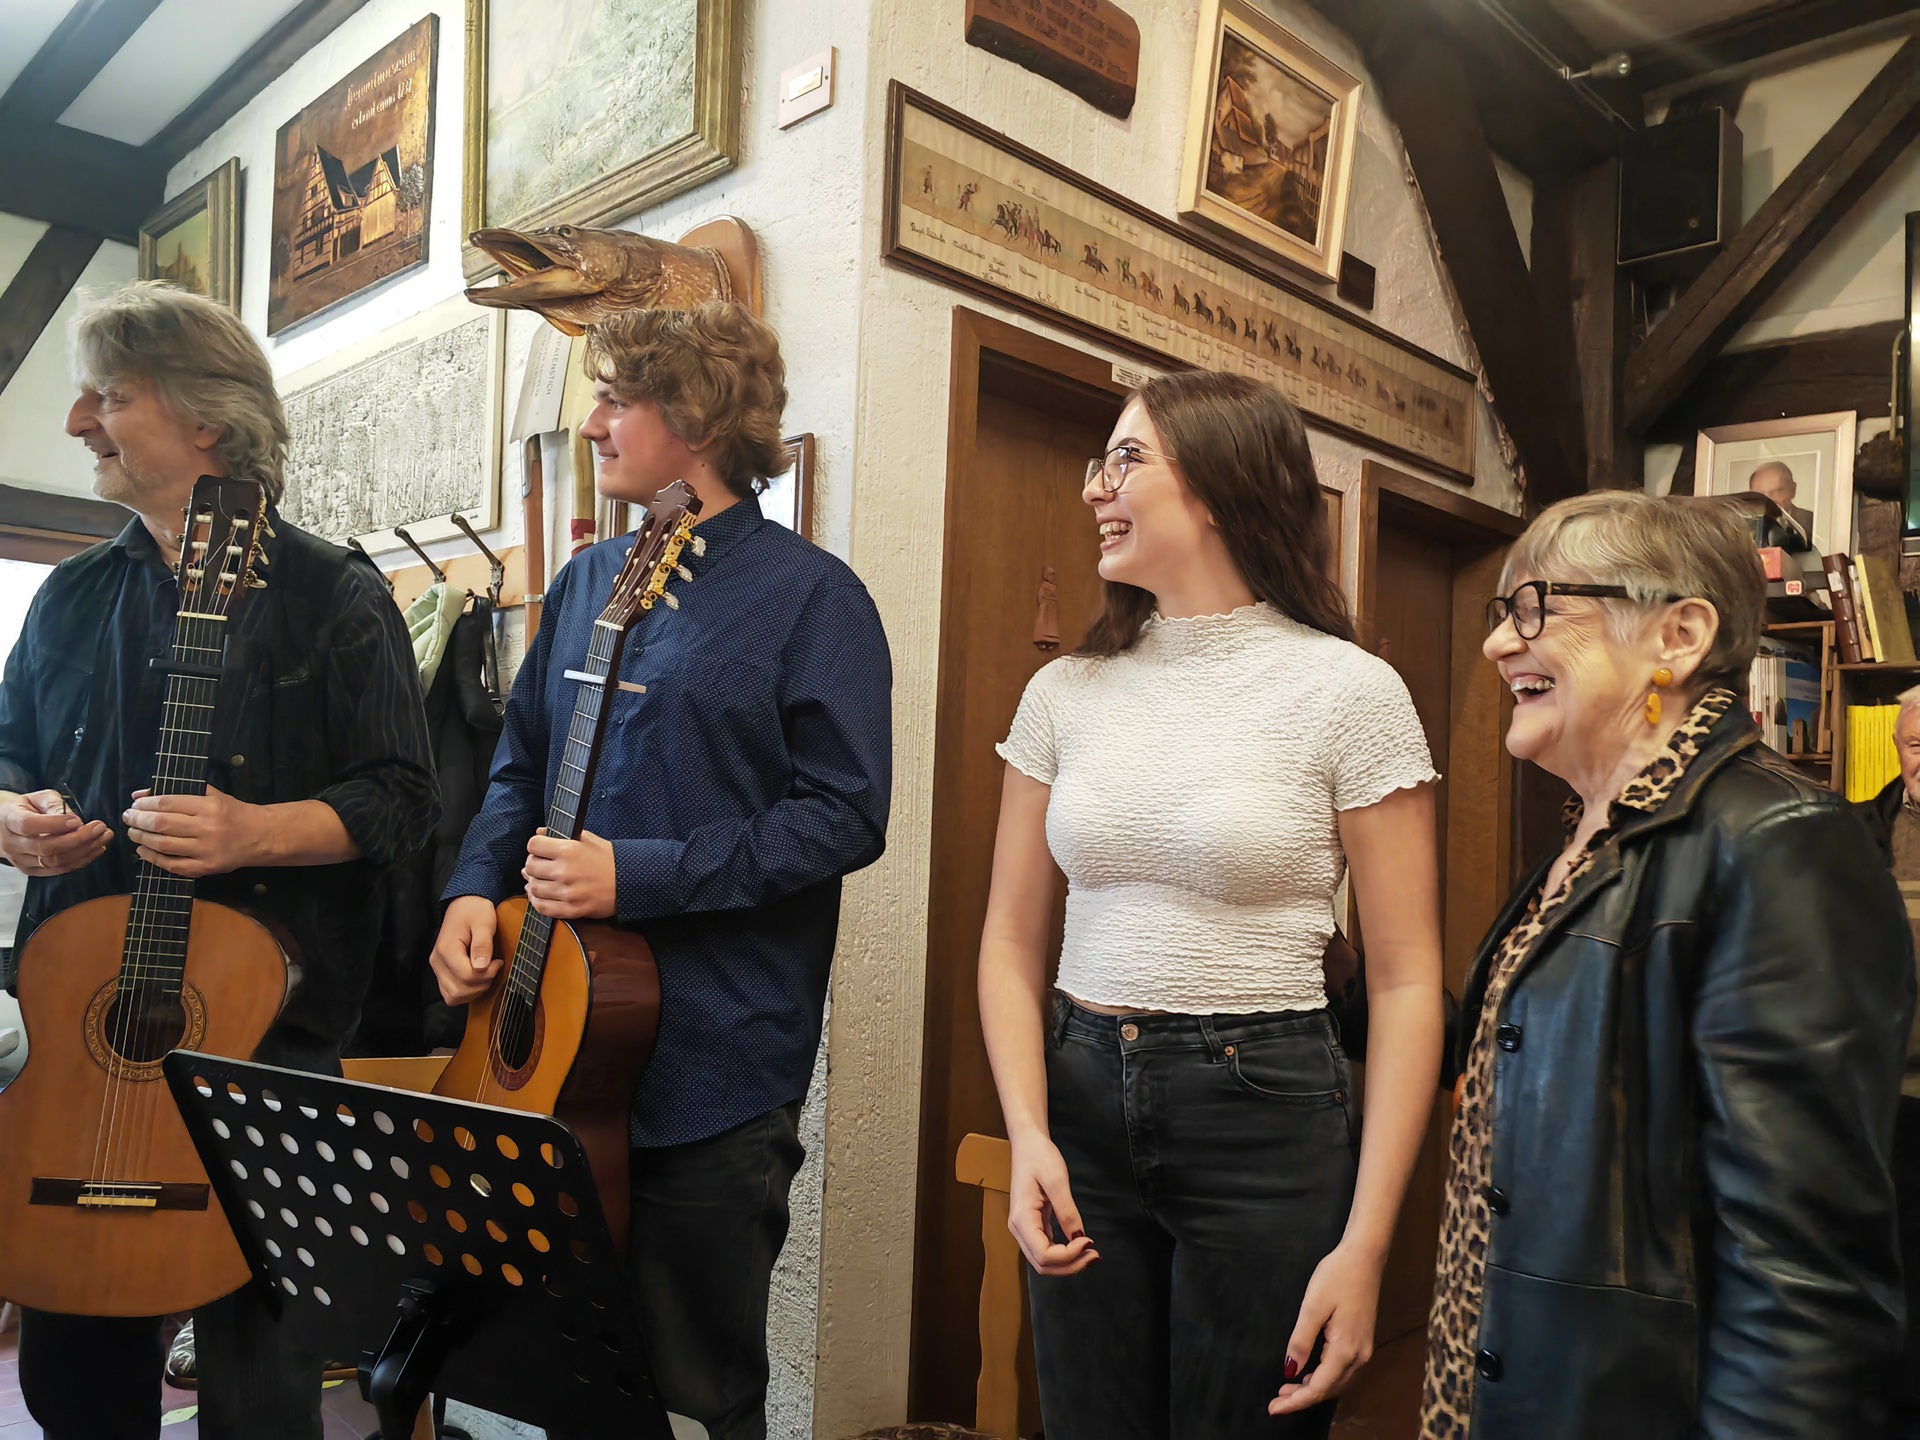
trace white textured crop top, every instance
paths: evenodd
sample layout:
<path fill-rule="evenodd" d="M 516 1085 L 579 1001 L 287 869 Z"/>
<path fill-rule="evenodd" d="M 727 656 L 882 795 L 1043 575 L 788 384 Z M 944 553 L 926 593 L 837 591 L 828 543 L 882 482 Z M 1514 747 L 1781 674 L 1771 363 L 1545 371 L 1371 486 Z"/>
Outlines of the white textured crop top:
<path fill-rule="evenodd" d="M 1387 663 L 1354 645 L 1298 623 L 1263 602 L 1211 617 L 1149 620 L 1134 648 L 1110 658 L 1064 657 L 1047 664 L 1029 682 L 1000 755 L 1019 770 L 1051 787 L 1046 822 L 1049 848 L 1070 882 L 1058 986 L 1082 1002 L 1195 1014 L 1319 1009 L 1326 1005 L 1321 955 L 1332 928 L 1332 898 L 1346 871 L 1335 814 L 1378 802 L 1395 790 L 1437 779 L 1422 728 L 1404 683 Z"/>

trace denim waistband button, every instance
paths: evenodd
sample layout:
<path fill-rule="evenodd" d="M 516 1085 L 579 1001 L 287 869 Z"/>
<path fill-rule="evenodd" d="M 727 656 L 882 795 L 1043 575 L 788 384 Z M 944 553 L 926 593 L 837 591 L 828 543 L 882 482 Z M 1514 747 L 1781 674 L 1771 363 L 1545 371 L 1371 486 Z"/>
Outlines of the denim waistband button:
<path fill-rule="evenodd" d="M 1119 1033 L 1122 1039 L 1129 1042 L 1136 1041 L 1139 1037 L 1139 1027 L 1129 1021 L 1121 1025 Z"/>

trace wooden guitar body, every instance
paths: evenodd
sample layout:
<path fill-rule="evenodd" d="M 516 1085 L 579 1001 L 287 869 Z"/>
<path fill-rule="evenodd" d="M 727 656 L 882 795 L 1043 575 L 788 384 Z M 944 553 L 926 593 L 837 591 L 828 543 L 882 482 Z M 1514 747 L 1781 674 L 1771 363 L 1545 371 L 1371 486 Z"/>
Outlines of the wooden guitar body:
<path fill-rule="evenodd" d="M 556 923 L 535 1004 L 531 1051 L 520 1066 L 509 1070 L 495 1043 L 496 1024 L 510 996 L 501 983 L 469 1005 L 465 1036 L 433 1090 L 440 1096 L 556 1116 L 575 1133 L 588 1157 L 604 1214 L 617 1248 L 624 1250 L 629 1225 L 628 1118 L 633 1088 L 653 1051 L 660 1011 L 659 974 L 650 948 L 639 934 L 610 925 Z M 498 905 L 495 954 L 512 955 L 527 915 L 527 901 L 517 896 Z"/>
<path fill-rule="evenodd" d="M 30 1046 L 28 1063 L 0 1096 L 0 1293 L 29 1307 L 70 1314 L 147 1317 L 190 1309 L 236 1290 L 250 1278 L 246 1264 L 160 1073 L 159 1055 L 123 1055 L 116 1046 L 115 1010 L 131 896 L 101 897 L 69 908 L 39 925 L 20 955 L 18 993 Z M 288 981 L 287 958 L 267 928 L 233 908 L 197 900 L 191 907 L 177 1046 L 237 1059 L 251 1056 L 284 1002 Z"/>

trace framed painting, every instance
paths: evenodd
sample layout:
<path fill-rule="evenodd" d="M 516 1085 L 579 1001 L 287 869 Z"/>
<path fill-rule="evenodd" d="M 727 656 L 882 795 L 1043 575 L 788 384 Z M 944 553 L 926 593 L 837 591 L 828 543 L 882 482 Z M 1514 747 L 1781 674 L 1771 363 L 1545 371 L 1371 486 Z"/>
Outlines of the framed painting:
<path fill-rule="evenodd" d="M 237 311 L 239 302 L 239 210 L 240 160 L 233 158 L 177 196 L 139 228 L 138 277 L 143 280 L 163 280 Z"/>
<path fill-rule="evenodd" d="M 467 97 L 465 148 L 465 232 L 494 227 L 525 230 L 565 224 L 590 227 L 623 219 L 732 167 L 737 160 L 743 51 L 739 22 L 744 0 L 468 0 Z M 489 256 L 470 245 L 463 252 L 465 274 L 472 281 L 499 268 Z"/>
<path fill-rule="evenodd" d="M 812 496 L 816 446 L 812 432 L 786 437 L 782 442 L 783 470 L 769 479 L 768 488 L 759 496 L 759 505 L 764 515 L 808 539 L 812 538 Z"/>
<path fill-rule="evenodd" d="M 1202 0 L 1179 201 L 1181 218 L 1197 220 L 1235 235 L 1318 277 L 1333 281 L 1339 273 L 1362 86 L 1359 80 L 1312 49 L 1245 0 Z"/>
<path fill-rule="evenodd" d="M 280 128 L 276 140 L 267 331 L 270 336 L 428 260 L 438 19 L 430 14 L 366 61 Z"/>
<path fill-rule="evenodd" d="M 1835 412 L 1703 429 L 1697 435 L 1694 494 L 1721 495 L 1755 491 L 1769 495 L 1811 540 L 1813 551 L 1821 556 L 1853 553 L 1853 464 L 1856 451 L 1856 412 Z"/>
<path fill-rule="evenodd" d="M 1467 485 L 1474 484 L 1477 400 L 1474 375 L 1186 227 L 1182 227 L 896 81 L 890 84 L 883 258 L 1151 361 L 1250 374 L 1279 388 L 1313 426 L 1394 453 Z"/>
<path fill-rule="evenodd" d="M 287 378 L 280 384 L 291 434 L 282 511 L 293 523 L 339 543 L 353 537 L 370 553 L 402 548 L 392 529 L 401 525 L 422 543 L 460 535 L 450 516 L 458 511 L 477 532 L 499 525 L 500 429 L 504 312 L 480 310 L 457 296 Z"/>

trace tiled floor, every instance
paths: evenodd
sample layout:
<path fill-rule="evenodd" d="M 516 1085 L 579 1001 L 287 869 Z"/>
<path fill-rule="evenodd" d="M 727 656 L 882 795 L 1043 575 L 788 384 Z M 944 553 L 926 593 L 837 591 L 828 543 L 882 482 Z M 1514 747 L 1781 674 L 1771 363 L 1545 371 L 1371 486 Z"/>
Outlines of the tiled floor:
<path fill-rule="evenodd" d="M 17 1330 L 0 1336 L 0 1440 L 42 1440 L 42 1430 L 29 1418 L 19 1391 L 17 1367 Z M 322 1408 L 325 1440 L 359 1440 L 378 1426 L 372 1409 L 362 1400 L 354 1383 L 348 1382 L 325 1391 Z M 161 1385 L 163 1413 L 188 1410 L 195 1405 L 195 1395 Z M 161 1429 L 162 1440 L 198 1440 L 199 1431 L 196 1421 L 189 1416 Z"/>

